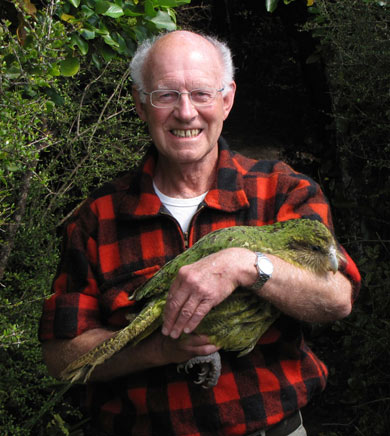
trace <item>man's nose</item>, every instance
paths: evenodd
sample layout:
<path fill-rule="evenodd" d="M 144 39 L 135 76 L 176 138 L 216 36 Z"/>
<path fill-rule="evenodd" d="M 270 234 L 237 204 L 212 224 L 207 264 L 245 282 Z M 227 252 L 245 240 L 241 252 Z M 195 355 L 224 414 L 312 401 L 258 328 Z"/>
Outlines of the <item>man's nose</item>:
<path fill-rule="evenodd" d="M 175 113 L 182 119 L 189 120 L 195 117 L 198 113 L 197 109 L 193 103 L 190 98 L 190 94 L 188 93 L 181 93 L 177 102 L 174 108 L 175 109 Z"/>

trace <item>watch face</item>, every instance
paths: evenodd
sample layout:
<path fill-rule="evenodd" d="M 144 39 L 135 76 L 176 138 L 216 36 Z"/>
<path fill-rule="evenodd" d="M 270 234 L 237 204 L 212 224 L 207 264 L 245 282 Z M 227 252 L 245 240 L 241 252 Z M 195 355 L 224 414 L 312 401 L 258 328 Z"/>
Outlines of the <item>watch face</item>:
<path fill-rule="evenodd" d="M 267 275 L 271 275 L 273 271 L 273 265 L 269 259 L 265 258 L 262 258 L 258 259 L 258 264 L 261 271 Z"/>

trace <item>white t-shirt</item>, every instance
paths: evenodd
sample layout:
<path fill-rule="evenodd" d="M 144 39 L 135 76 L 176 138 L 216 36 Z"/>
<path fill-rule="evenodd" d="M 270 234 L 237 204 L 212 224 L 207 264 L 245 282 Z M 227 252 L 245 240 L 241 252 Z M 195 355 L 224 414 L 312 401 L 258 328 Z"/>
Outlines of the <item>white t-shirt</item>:
<path fill-rule="evenodd" d="M 175 198 L 167 196 L 160 191 L 153 181 L 153 186 L 156 193 L 162 203 L 169 211 L 179 223 L 184 233 L 186 233 L 190 224 L 192 218 L 196 212 L 199 205 L 203 200 L 207 194 L 207 192 L 201 195 L 196 197 L 183 199 L 181 198 Z"/>

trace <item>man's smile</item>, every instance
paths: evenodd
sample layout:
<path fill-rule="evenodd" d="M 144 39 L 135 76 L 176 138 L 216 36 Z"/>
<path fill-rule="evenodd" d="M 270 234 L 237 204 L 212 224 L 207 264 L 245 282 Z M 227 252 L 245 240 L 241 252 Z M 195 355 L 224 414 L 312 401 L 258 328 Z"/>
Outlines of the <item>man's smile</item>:
<path fill-rule="evenodd" d="M 174 136 L 181 137 L 187 137 L 187 138 L 191 137 L 195 137 L 199 135 L 201 133 L 202 129 L 185 129 L 187 130 L 181 129 L 174 129 L 170 131 Z"/>

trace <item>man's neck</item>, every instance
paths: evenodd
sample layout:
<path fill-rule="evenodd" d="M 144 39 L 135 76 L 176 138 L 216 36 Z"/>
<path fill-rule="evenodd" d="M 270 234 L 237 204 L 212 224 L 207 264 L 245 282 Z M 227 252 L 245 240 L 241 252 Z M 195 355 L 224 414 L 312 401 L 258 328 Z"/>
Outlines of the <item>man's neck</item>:
<path fill-rule="evenodd" d="M 212 162 L 210 161 L 207 162 L 176 165 L 172 165 L 165 162 L 162 163 L 159 156 L 156 168 L 154 179 L 155 184 L 162 193 L 170 197 L 177 198 L 192 198 L 201 195 L 209 190 L 215 179 L 217 161 Z"/>

